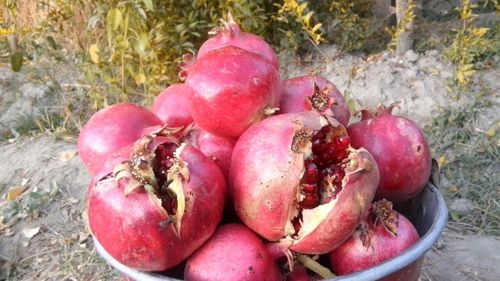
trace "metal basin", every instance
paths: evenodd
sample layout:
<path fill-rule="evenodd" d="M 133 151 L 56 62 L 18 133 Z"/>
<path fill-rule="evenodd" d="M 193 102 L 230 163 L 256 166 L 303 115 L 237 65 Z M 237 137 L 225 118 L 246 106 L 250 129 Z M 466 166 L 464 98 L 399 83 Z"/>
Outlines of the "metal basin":
<path fill-rule="evenodd" d="M 347 275 L 337 277 L 329 280 L 334 281 L 353 281 L 394 280 L 409 281 L 418 279 L 424 255 L 430 249 L 440 236 L 446 224 L 448 216 L 448 212 L 446 204 L 441 194 L 438 190 L 432 183 L 428 183 L 425 189 L 421 194 L 405 203 L 395 206 L 397 210 L 404 214 L 414 225 L 418 231 L 420 236 L 420 240 L 400 255 L 374 267 L 361 271 Z M 142 272 L 125 266 L 117 261 L 105 251 L 95 238 L 94 241 L 97 252 L 106 260 L 106 262 L 124 275 L 136 280 L 147 281 L 181 280 L 156 273 Z"/>

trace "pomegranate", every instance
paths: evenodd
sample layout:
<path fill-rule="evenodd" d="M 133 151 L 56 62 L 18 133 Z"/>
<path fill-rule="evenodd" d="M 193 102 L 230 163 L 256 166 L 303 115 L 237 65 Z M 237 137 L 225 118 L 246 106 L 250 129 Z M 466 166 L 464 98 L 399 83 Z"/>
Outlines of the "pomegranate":
<path fill-rule="evenodd" d="M 94 114 L 83 128 L 80 133 L 77 144 L 79 156 L 88 169 L 91 175 L 95 176 L 99 170 L 111 170 L 118 161 L 113 161 L 123 148 L 134 142 L 143 134 L 143 130 L 148 127 L 157 125 L 161 125 L 161 121 L 152 113 L 140 106 L 130 103 L 119 103 L 107 107 Z"/>
<path fill-rule="evenodd" d="M 384 198 L 394 202 L 403 202 L 417 195 L 425 186 L 430 176 L 432 162 L 430 150 L 424 134 L 420 128 L 412 121 L 406 118 L 392 115 L 391 112 L 396 103 L 388 107 L 379 106 L 376 111 L 370 111 L 366 110 L 362 111 L 362 119 L 359 123 L 351 124 L 348 128 L 348 133 L 351 139 L 351 145 L 356 148 L 363 147 L 371 153 L 377 163 L 380 170 L 380 183 L 377 190 L 376 198 L 380 199 Z"/>
<path fill-rule="evenodd" d="M 222 174 L 216 165 L 193 146 L 179 143 L 168 128 L 162 127 L 142 137 L 131 146 L 130 158 L 116 166 L 112 173 L 98 181 L 89 191 L 87 203 L 89 226 L 93 234 L 110 255 L 126 266 L 145 271 L 162 271 L 177 265 L 189 256 L 211 236 L 221 219 L 226 192 L 226 188 Z"/>
<path fill-rule="evenodd" d="M 242 32 L 238 24 L 233 19 L 231 14 L 229 12 L 227 21 L 221 20 L 223 24 L 223 27 L 216 28 L 209 33 L 211 35 L 216 35 L 209 39 L 202 44 L 198 51 L 198 58 L 202 57 L 212 50 L 218 49 L 227 46 L 234 46 L 256 54 L 262 57 L 276 68 L 279 70 L 279 62 L 276 55 L 270 45 L 265 42 L 262 38 L 254 34 Z"/>
<path fill-rule="evenodd" d="M 170 127 L 186 127 L 193 122 L 187 103 L 187 96 L 191 90 L 190 88 L 183 84 L 173 84 L 168 87 L 156 98 L 151 110 L 163 123 Z"/>
<path fill-rule="evenodd" d="M 277 115 L 264 120 L 249 128 L 238 140 L 233 151 L 231 166 L 232 191 L 236 211 L 243 222 L 253 230 L 268 240 L 288 244 L 290 250 L 307 254 L 322 254 L 327 253 L 347 239 L 359 223 L 361 216 L 369 206 L 373 198 L 379 179 L 378 168 L 371 155 L 364 149 L 356 150 L 350 147 L 345 128 L 334 119 L 316 112 L 310 111 L 299 113 Z"/>
<path fill-rule="evenodd" d="M 325 78 L 319 75 L 308 75 L 285 80 L 283 83 L 283 96 L 281 100 L 280 109 L 280 113 L 289 113 L 300 112 L 306 110 L 315 110 L 321 113 L 330 112 L 342 125 L 347 126 L 350 116 L 350 112 L 346 101 L 335 85 Z"/>
<path fill-rule="evenodd" d="M 275 281 L 283 280 L 278 266 L 267 250 L 266 246 L 260 241 L 258 236 L 246 227 L 239 224 L 227 224 L 219 227 L 209 241 L 202 246 L 194 255 L 189 258 L 185 270 L 185 279 L 189 281 L 206 280 L 264 280 Z"/>
<path fill-rule="evenodd" d="M 409 220 L 396 211 L 392 209 L 392 203 L 386 199 L 373 203 L 371 209 L 366 214 L 353 235 L 344 243 L 329 254 L 332 268 L 336 274 L 343 275 L 362 270 L 379 264 L 389 259 L 398 255 L 416 242 L 419 238 L 417 231 Z M 417 280 L 420 268 L 416 267 L 416 278 L 410 279 L 410 276 L 415 276 L 415 272 L 405 271 L 405 278 L 400 280 Z M 398 280 L 392 276 L 390 280 Z"/>
<path fill-rule="evenodd" d="M 229 179 L 229 175 L 231 160 L 232 153 L 236 142 L 235 140 L 221 137 L 211 134 L 198 128 L 194 127 L 191 131 L 187 133 L 187 137 L 191 143 L 207 156 L 207 157 L 211 159 L 218 165 L 225 177 L 227 185 L 228 187 Z"/>
<path fill-rule="evenodd" d="M 281 94 L 281 83 L 278 71 L 260 56 L 233 46 L 227 46 L 209 52 L 194 62 L 187 70 L 186 84 L 193 90 L 188 96 L 188 102 L 191 114 L 196 123 L 204 130 L 215 135 L 228 138 L 238 138 L 247 128 L 275 111 L 278 105 Z"/>

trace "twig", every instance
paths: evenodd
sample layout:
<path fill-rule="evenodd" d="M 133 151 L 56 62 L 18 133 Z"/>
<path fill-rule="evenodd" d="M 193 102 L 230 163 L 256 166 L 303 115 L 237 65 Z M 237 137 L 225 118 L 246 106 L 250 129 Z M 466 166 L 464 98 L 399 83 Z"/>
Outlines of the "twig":
<path fill-rule="evenodd" d="M 301 263 L 306 267 L 319 275 L 324 278 L 327 279 L 331 278 L 336 277 L 336 275 L 332 273 L 329 269 L 323 266 L 308 256 L 300 254 L 298 254 L 296 258 Z"/>

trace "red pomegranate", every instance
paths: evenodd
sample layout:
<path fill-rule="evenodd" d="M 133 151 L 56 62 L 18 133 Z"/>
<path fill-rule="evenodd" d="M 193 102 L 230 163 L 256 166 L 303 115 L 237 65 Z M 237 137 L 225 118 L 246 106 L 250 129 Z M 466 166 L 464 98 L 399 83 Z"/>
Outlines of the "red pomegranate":
<path fill-rule="evenodd" d="M 370 268 L 398 255 L 418 241 L 419 237 L 417 231 L 408 219 L 396 211 L 392 209 L 392 203 L 386 200 L 382 200 L 372 204 L 371 210 L 367 213 L 353 235 L 344 243 L 329 254 L 332 268 L 335 273 L 339 275 L 344 275 Z M 421 269 L 418 267 L 410 267 L 405 271 L 391 276 L 383 280 L 413 280 L 417 280 Z M 398 276 L 403 278 L 397 279 Z"/>
<path fill-rule="evenodd" d="M 285 80 L 283 83 L 283 96 L 280 105 L 280 113 L 290 113 L 301 112 L 307 110 L 315 110 L 321 113 L 330 112 L 343 126 L 347 126 L 350 116 L 350 112 L 346 101 L 335 85 L 325 78 L 319 75 L 308 75 Z"/>
<path fill-rule="evenodd" d="M 209 33 L 214 36 L 203 43 L 198 52 L 198 58 L 201 58 L 209 52 L 213 50 L 228 46 L 234 46 L 261 56 L 272 65 L 279 70 L 279 62 L 276 55 L 270 45 L 265 42 L 262 38 L 254 34 L 242 32 L 238 24 L 233 19 L 231 14 L 229 12 L 227 21 L 222 20 L 223 26 L 219 28 L 216 28 Z"/>
<path fill-rule="evenodd" d="M 83 128 L 80 133 L 77 146 L 79 155 L 93 177 L 101 170 L 111 170 L 118 161 L 113 161 L 124 147 L 134 142 L 144 134 L 144 129 L 151 126 L 160 125 L 162 122 L 152 113 L 146 109 L 137 105 L 130 103 L 119 103 L 107 107 L 94 114 Z"/>
<path fill-rule="evenodd" d="M 380 170 L 380 183 L 377 190 L 376 198 L 380 199 L 384 198 L 394 202 L 403 202 L 415 196 L 425 187 L 430 175 L 432 162 L 430 149 L 427 142 L 424 134 L 417 124 L 406 118 L 392 115 L 391 112 L 396 103 L 388 107 L 379 106 L 376 111 L 371 112 L 367 110 L 362 111 L 362 119 L 359 123 L 351 124 L 348 128 L 348 133 L 351 139 L 351 145 L 356 148 L 364 148 L 372 154 Z"/>
<path fill-rule="evenodd" d="M 156 98 L 151 110 L 163 123 L 170 127 L 186 127 L 191 124 L 193 120 L 189 111 L 187 100 L 188 92 L 192 90 L 184 84 L 173 84 L 168 87 Z"/>
<path fill-rule="evenodd" d="M 162 128 L 142 137 L 131 147 L 130 159 L 116 166 L 113 172 L 99 181 L 90 189 L 87 202 L 89 226 L 93 234 L 108 253 L 124 265 L 144 271 L 162 271 L 177 265 L 189 256 L 205 242 L 212 235 L 221 219 L 226 192 L 224 178 L 218 167 L 198 150 L 191 145 L 179 144 L 168 129 Z"/>
<path fill-rule="evenodd" d="M 246 280 L 279 281 L 283 280 L 278 266 L 275 261 L 268 252 L 266 246 L 262 243 L 257 235 L 243 225 L 237 224 L 227 224 L 219 227 L 209 241 L 205 244 L 189 258 L 185 270 L 185 280 L 190 281 L 215 280 L 221 281 Z"/>
<path fill-rule="evenodd" d="M 261 121 L 246 131 L 237 142 L 233 152 L 231 167 L 232 192 L 236 211 L 244 223 L 263 237 L 271 241 L 278 241 L 290 245 L 289 249 L 300 253 L 311 254 L 322 254 L 327 253 L 347 239 L 359 223 L 362 215 L 369 207 L 374 195 L 379 179 L 378 168 L 371 155 L 364 149 L 356 150 L 350 147 L 345 128 L 334 119 L 316 112 L 310 111 L 301 113 L 277 115 Z"/>
<path fill-rule="evenodd" d="M 260 56 L 233 46 L 227 46 L 209 52 L 194 62 L 186 69 L 187 75 L 185 82 L 192 90 L 188 98 L 189 107 L 193 119 L 203 130 L 218 136 L 237 139 L 248 127 L 273 113 L 277 109 L 281 94 L 281 83 L 278 71 L 270 64 Z"/>

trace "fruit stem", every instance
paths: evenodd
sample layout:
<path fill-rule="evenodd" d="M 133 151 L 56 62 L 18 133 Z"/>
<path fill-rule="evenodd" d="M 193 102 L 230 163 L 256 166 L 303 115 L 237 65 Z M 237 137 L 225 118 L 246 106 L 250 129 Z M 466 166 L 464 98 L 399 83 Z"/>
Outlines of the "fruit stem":
<path fill-rule="evenodd" d="M 323 266 L 308 256 L 307 255 L 297 254 L 296 259 L 301 263 L 307 268 L 311 270 L 321 276 L 322 278 L 326 279 L 336 277 L 336 275 L 332 273 L 329 269 Z"/>

